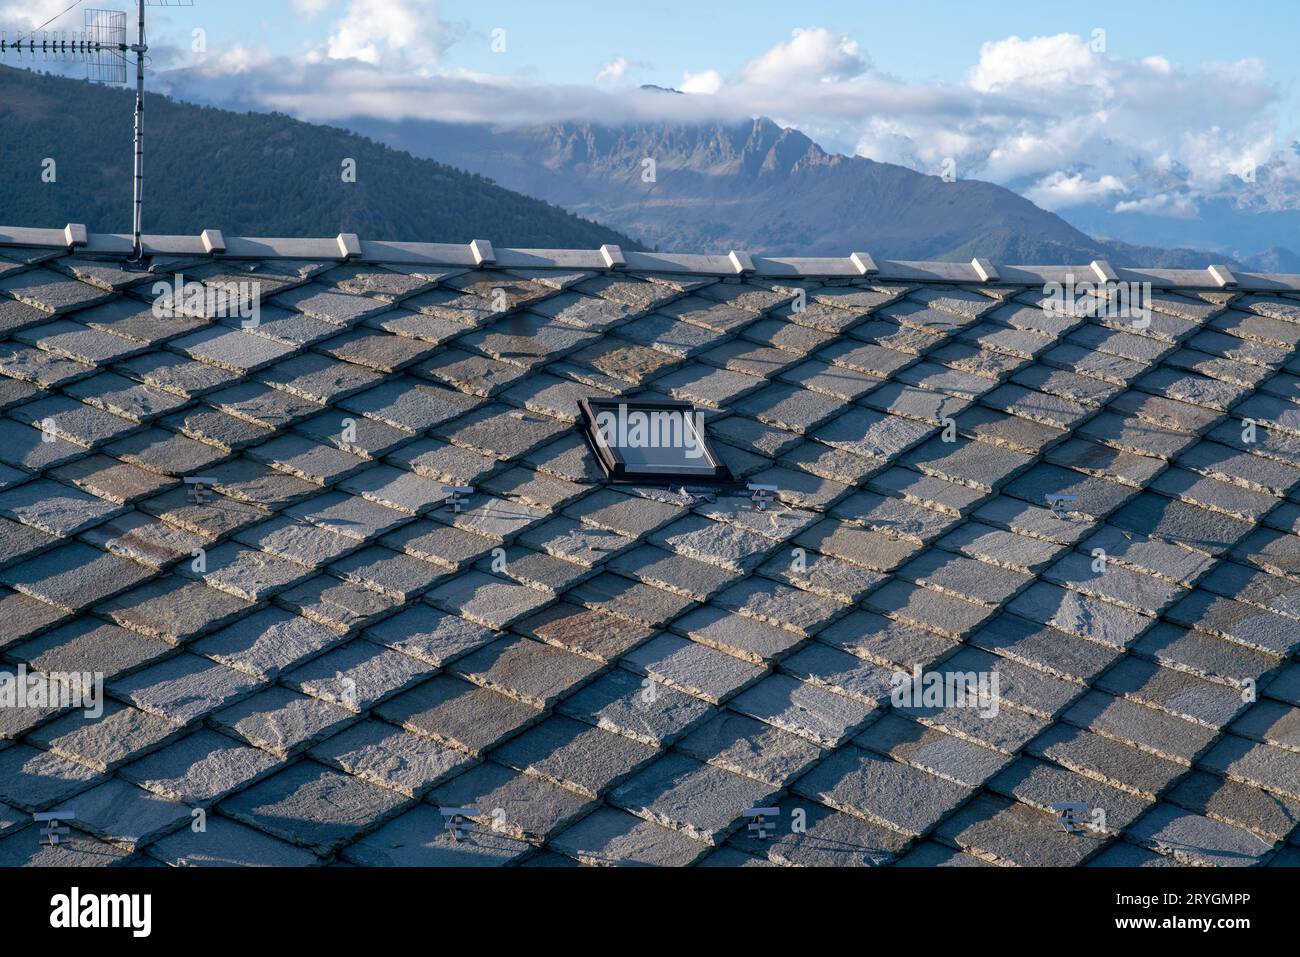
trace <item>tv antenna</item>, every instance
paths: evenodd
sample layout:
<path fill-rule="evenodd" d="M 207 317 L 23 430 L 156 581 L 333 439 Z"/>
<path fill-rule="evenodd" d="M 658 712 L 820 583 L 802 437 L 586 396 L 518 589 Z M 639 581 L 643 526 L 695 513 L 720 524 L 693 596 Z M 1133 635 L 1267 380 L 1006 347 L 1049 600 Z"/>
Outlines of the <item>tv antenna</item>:
<path fill-rule="evenodd" d="M 67 31 L 45 31 L 45 27 L 80 4 L 82 0 L 77 1 L 37 29 L 10 42 L 0 30 L 0 56 L 14 51 L 20 59 L 25 52 L 34 60 L 39 54 L 43 60 L 80 61 L 86 64 L 87 78 L 99 82 L 124 85 L 127 80 L 128 54 L 134 54 L 136 71 L 136 98 L 134 112 L 134 163 L 132 224 L 133 242 L 132 262 L 140 262 L 143 258 L 142 236 L 144 160 L 144 68 L 147 49 L 145 7 L 191 7 L 195 0 L 137 0 L 138 27 L 135 44 L 127 44 L 126 12 L 96 9 L 85 9 L 85 32 L 69 36 Z"/>

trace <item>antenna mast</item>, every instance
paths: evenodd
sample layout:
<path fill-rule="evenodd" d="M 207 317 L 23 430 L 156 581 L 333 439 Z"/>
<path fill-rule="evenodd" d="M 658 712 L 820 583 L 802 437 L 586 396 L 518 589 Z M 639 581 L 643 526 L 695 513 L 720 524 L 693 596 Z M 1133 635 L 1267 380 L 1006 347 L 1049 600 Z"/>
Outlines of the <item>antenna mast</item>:
<path fill-rule="evenodd" d="M 144 110 L 144 58 L 147 51 L 145 28 L 145 0 L 137 0 L 138 18 L 137 43 L 130 48 L 136 55 L 137 93 L 134 114 L 134 168 L 133 191 L 133 248 L 132 261 L 138 262 L 143 259 L 142 236 L 143 208 L 144 144 L 143 116 Z"/>
<path fill-rule="evenodd" d="M 14 51 L 20 58 L 26 52 L 34 58 L 38 52 L 47 60 L 80 60 L 86 62 L 88 78 L 107 83 L 126 84 L 128 55 L 134 52 L 136 64 L 136 95 L 134 113 L 134 154 L 132 232 L 132 263 L 143 260 L 144 101 L 145 79 L 144 69 L 147 52 L 145 6 L 193 6 L 193 0 L 136 0 L 138 25 L 136 43 L 128 45 L 126 41 L 126 13 L 119 11 L 89 9 L 85 11 L 85 33 L 69 40 L 66 32 L 43 33 L 38 43 L 33 32 L 11 42 L 0 31 L 0 56 Z"/>

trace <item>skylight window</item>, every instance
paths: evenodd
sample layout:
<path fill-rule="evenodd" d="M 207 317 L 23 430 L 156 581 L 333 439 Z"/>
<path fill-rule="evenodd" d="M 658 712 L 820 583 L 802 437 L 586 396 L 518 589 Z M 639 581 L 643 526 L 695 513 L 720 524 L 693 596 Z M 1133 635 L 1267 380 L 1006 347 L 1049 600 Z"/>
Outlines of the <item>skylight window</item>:
<path fill-rule="evenodd" d="M 702 413 L 687 402 L 592 398 L 581 400 L 586 437 L 609 480 L 615 482 L 711 482 L 728 480 L 731 474 L 707 443 Z"/>

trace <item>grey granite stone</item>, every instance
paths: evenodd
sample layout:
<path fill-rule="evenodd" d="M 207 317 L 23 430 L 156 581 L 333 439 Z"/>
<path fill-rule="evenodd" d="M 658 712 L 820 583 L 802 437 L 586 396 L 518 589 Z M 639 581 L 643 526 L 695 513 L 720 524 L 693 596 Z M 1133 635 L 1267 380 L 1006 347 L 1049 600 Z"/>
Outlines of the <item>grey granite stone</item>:
<path fill-rule="evenodd" d="M 686 835 L 613 808 L 601 808 L 554 838 L 549 845 L 556 850 L 573 857 L 586 864 L 600 866 L 687 866 L 707 853 L 709 846 Z"/>
<path fill-rule="evenodd" d="M 782 674 L 770 675 L 753 687 L 737 696 L 730 704 L 735 710 L 805 738 L 823 747 L 834 748 L 840 745 L 869 719 L 872 708 L 861 702 Z"/>
<path fill-rule="evenodd" d="M 211 722 L 215 727 L 283 759 L 298 754 L 357 720 L 355 713 L 315 697 L 298 693 L 282 687 L 272 687 L 212 716 Z"/>
<path fill-rule="evenodd" d="M 208 821 L 206 832 L 197 833 L 185 828 L 151 844 L 147 851 L 153 858 L 173 866 L 196 867 L 293 867 L 310 866 L 320 862 L 311 852 L 272 837 L 260 831 L 221 817 L 212 816 Z"/>
<path fill-rule="evenodd" d="M 190 808 L 183 804 L 171 801 L 119 779 L 114 779 L 76 797 L 76 826 L 112 843 L 132 849 L 151 842 L 165 834 L 189 825 L 192 820 Z"/>
<path fill-rule="evenodd" d="M 310 761 L 303 761 L 222 802 L 221 811 L 238 820 L 324 856 L 377 827 L 406 806 L 407 800 L 398 795 Z"/>
<path fill-rule="evenodd" d="M 557 714 L 497 748 L 492 754 L 495 760 L 594 798 L 600 797 L 657 756 L 657 750 L 650 745 Z"/>
<path fill-rule="evenodd" d="M 266 752 L 243 744 L 205 728 L 201 728 L 192 734 L 120 769 L 120 777 L 167 799 L 197 807 L 209 807 L 229 794 L 245 787 L 280 768 L 279 760 Z"/>
<path fill-rule="evenodd" d="M 544 718 L 545 713 L 519 700 L 451 676 L 440 675 L 376 708 L 375 713 L 378 717 L 447 745 L 461 749 L 477 756 Z"/>
<path fill-rule="evenodd" d="M 232 704 L 262 688 L 263 682 L 246 674 L 194 654 L 183 653 L 128 676 L 115 680 L 110 686 L 110 692 L 132 702 L 141 709 L 182 725 L 193 723 L 219 708 Z"/>
<path fill-rule="evenodd" d="M 315 746 L 309 754 L 317 760 L 335 767 L 366 782 L 393 790 L 411 797 L 419 797 L 441 782 L 464 771 L 475 763 L 473 758 L 463 752 L 444 747 L 426 738 L 379 721 L 366 720 Z"/>

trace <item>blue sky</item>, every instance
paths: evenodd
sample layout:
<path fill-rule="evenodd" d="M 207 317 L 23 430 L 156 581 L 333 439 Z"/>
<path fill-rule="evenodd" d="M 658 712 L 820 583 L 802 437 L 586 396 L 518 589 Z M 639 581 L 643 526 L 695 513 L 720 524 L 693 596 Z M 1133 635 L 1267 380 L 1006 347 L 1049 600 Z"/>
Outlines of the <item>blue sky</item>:
<path fill-rule="evenodd" d="M 1089 4 L 1019 0 L 917 0 L 834 2 L 665 0 L 595 4 L 587 0 L 199 0 L 193 8 L 153 10 L 156 88 L 221 105 L 280 110 L 312 121 L 345 123 L 352 118 L 520 123 L 566 120 L 607 122 L 737 120 L 761 114 L 803 130 L 827 148 L 933 172 L 951 162 L 961 176 L 999 181 L 1052 210 L 1086 205 L 1182 217 L 1205 197 L 1265 183 L 1285 182 L 1300 198 L 1300 59 L 1295 53 L 1300 7 L 1294 0 L 1259 0 L 1238 8 L 1207 0 L 1096 0 Z M 0 0 L 0 26 L 31 25 L 66 7 L 69 0 Z M 669 98 L 639 90 L 646 82 L 682 90 L 689 95 Z M 205 30 L 206 49 L 191 50 L 192 29 Z M 82 14 L 76 10 L 53 26 L 79 28 Z"/>
<path fill-rule="evenodd" d="M 918 0 L 792 3 L 787 0 L 750 0 L 716 5 L 717 14 L 707 13 L 709 4 L 692 0 L 659 0 L 651 6 L 638 3 L 593 4 L 584 0 L 494 0 L 443 0 L 440 10 L 445 21 L 468 24 L 484 37 L 497 25 L 510 28 L 518 55 L 556 81 L 589 81 L 599 66 L 616 54 L 635 55 L 654 64 L 654 79 L 664 84 L 706 63 L 735 68 L 753 52 L 811 22 L 857 36 L 883 70 L 917 80 L 956 79 L 971 62 L 980 43 L 1014 34 L 1088 33 L 1097 26 L 1106 27 L 1114 54 L 1130 58 L 1156 52 L 1184 62 L 1257 56 L 1270 63 L 1278 80 L 1293 90 L 1300 74 L 1295 32 L 1300 23 L 1300 8 L 1291 0 L 1254 0 L 1236 23 L 1221 0 L 1187 0 L 1183 2 L 1094 0 L 1085 5 L 1047 0 Z M 329 12 L 311 19 L 295 13 L 290 3 L 261 0 L 198 0 L 194 9 L 165 15 L 176 24 L 203 24 L 213 40 L 262 41 L 284 54 L 328 34 Z M 452 51 L 455 61 L 485 69 L 493 65 L 486 44 L 466 43 Z M 727 43 L 719 43 L 717 30 L 725 27 Z"/>
<path fill-rule="evenodd" d="M 653 4 L 619 2 L 597 5 L 585 0 L 493 0 L 442 0 L 440 14 L 447 23 L 465 26 L 465 35 L 448 49 L 446 63 L 487 71 L 529 71 L 558 83 L 589 83 L 602 65 L 620 54 L 649 64 L 638 78 L 664 86 L 676 85 L 684 72 L 713 67 L 728 73 L 796 28 L 814 24 L 855 36 L 882 71 L 917 82 L 956 81 L 975 61 L 981 43 L 1016 35 L 1024 37 L 1068 32 L 1088 36 L 1095 27 L 1105 28 L 1112 55 L 1132 59 L 1156 53 L 1185 64 L 1256 57 L 1265 61 L 1293 116 L 1300 110 L 1300 57 L 1297 52 L 1300 6 L 1292 0 L 1253 0 L 1234 21 L 1232 7 L 1217 0 L 1095 0 L 1087 4 L 1046 0 L 928 0 L 800 2 L 757 0 L 711 4 L 697 0 L 658 0 Z M 203 24 L 213 43 L 265 44 L 277 53 L 290 54 L 322 41 L 329 33 L 331 16 L 342 4 L 325 5 L 322 14 L 309 18 L 293 11 L 291 3 L 262 0 L 199 0 L 193 10 L 161 14 L 176 25 Z M 511 63 L 505 67 L 488 47 L 491 29 L 507 27 Z"/>

